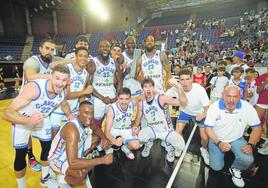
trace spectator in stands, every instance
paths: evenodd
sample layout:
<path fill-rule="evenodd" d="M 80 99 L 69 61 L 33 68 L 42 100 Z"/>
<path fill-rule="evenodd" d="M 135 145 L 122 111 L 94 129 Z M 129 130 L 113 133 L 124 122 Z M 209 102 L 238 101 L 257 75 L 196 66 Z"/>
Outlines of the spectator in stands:
<path fill-rule="evenodd" d="M 217 171 L 221 170 L 224 166 L 224 156 L 226 152 L 231 151 L 235 154 L 235 159 L 230 169 L 229 170 L 232 176 L 232 180 L 235 185 L 239 187 L 244 187 L 244 182 L 241 176 L 241 170 L 245 170 L 252 164 L 254 160 L 253 155 L 253 150 L 260 138 L 262 129 L 261 130 L 260 121 L 257 114 L 255 110 L 247 101 L 241 100 L 241 95 L 240 88 L 233 85 L 225 87 L 223 95 L 223 99 L 216 102 L 211 105 L 208 110 L 207 115 L 205 122 L 206 128 L 206 132 L 209 138 L 209 145 L 208 143 L 209 150 L 210 166 L 213 170 Z M 243 134 L 245 129 L 247 125 L 251 126 L 252 132 L 248 141 L 248 142 L 243 138 Z"/>
<path fill-rule="evenodd" d="M 248 85 L 247 81 L 242 78 L 241 77 L 244 71 L 242 67 L 234 67 L 232 71 L 232 77 L 233 78 L 229 79 L 228 85 L 234 85 L 238 86 L 241 90 L 242 96 L 241 94 L 241 99 L 246 100 L 248 95 Z"/>
<path fill-rule="evenodd" d="M 5 87 L 4 86 L 4 76 L 3 69 L 4 68 L 0 67 L 0 92 L 3 92 Z"/>
<path fill-rule="evenodd" d="M 234 64 L 230 67 L 230 70 L 231 72 L 234 67 L 239 67 L 239 66 L 243 68 L 244 72 L 247 68 L 250 68 L 246 65 L 248 64 L 245 64 L 244 59 L 246 54 L 245 53 L 241 51 L 237 51 L 234 56 L 233 59 Z"/>
<path fill-rule="evenodd" d="M 226 70 L 227 63 L 224 61 L 220 60 L 219 62 L 218 60 L 217 67 L 218 68 L 222 67 L 226 69 L 224 70 Z M 229 80 L 231 78 L 231 74 L 229 72 L 225 71 L 224 76 L 226 76 Z M 214 75 L 217 76 L 217 70 L 216 68 L 213 72 Z"/>
<path fill-rule="evenodd" d="M 204 88 L 206 84 L 206 78 L 204 74 L 203 73 L 203 68 L 204 67 L 200 66 L 198 68 L 197 66 L 196 72 L 193 76 L 193 82 L 196 83 L 197 83 L 203 86 Z"/>
<path fill-rule="evenodd" d="M 212 70 L 212 66 L 210 64 L 206 64 L 205 67 L 205 72 L 203 74 L 205 75 L 206 81 L 205 87 L 208 97 L 210 98 L 211 89 L 210 82 L 211 80 L 214 76 L 211 71 Z"/>
<path fill-rule="evenodd" d="M 78 47 L 83 47 L 87 49 L 88 49 L 89 45 L 88 37 L 84 35 L 80 35 L 80 37 L 79 35 L 75 42 L 75 49 L 80 48 Z M 66 60 L 71 60 L 75 59 L 75 52 L 70 52 L 72 53 L 67 54 L 65 57 Z M 89 59 L 93 58 L 90 55 Z"/>
<path fill-rule="evenodd" d="M 172 74 L 172 78 L 176 79 L 179 83 L 179 74 L 181 70 L 181 65 L 179 64 L 174 64 Z"/>
<path fill-rule="evenodd" d="M 213 77 L 210 82 L 212 88 L 211 97 L 211 102 L 214 102 L 220 100 L 222 98 L 222 94 L 225 87 L 228 83 L 228 79 L 225 75 L 224 77 L 225 69 L 224 67 L 219 67 L 217 70 L 217 76 Z"/>

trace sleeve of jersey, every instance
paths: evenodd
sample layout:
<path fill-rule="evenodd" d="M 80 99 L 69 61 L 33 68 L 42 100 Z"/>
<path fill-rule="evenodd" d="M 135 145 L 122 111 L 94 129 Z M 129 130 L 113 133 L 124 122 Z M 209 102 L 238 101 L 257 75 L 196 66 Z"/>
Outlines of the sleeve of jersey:
<path fill-rule="evenodd" d="M 205 127 L 209 127 L 211 128 L 215 126 L 216 120 L 216 116 L 217 112 L 215 110 L 215 106 L 217 105 L 214 105 L 219 103 L 215 103 L 211 105 L 208 109 L 207 115 L 204 123 L 205 125 Z"/>
<path fill-rule="evenodd" d="M 40 72 L 40 68 L 39 64 L 35 58 L 31 57 L 29 58 L 25 61 L 23 65 L 23 69 L 24 71 L 29 69 L 33 70 L 37 72 Z"/>
<path fill-rule="evenodd" d="M 257 127 L 261 125 L 261 124 L 260 120 L 256 111 L 252 105 L 248 104 L 246 108 L 247 112 L 246 111 L 246 117 L 248 118 L 248 122 L 247 124 L 252 127 L 255 128 L 253 127 Z M 247 114 L 250 114 L 249 117 Z"/>
<path fill-rule="evenodd" d="M 201 86 L 200 87 L 200 91 L 201 101 L 203 106 L 209 106 L 210 101 L 209 100 L 208 96 L 205 89 Z"/>

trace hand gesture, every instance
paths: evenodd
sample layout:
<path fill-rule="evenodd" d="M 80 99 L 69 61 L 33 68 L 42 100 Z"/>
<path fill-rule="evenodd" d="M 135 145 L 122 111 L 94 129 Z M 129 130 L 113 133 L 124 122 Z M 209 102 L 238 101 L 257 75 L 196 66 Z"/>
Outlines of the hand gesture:
<path fill-rule="evenodd" d="M 106 104 L 110 104 L 111 100 L 110 98 L 106 96 L 105 98 L 104 96 L 102 101 Z"/>
<path fill-rule="evenodd" d="M 252 152 L 252 146 L 251 146 L 247 144 L 241 147 L 241 151 L 246 154 L 250 154 L 248 155 L 252 154 L 253 150 Z"/>
<path fill-rule="evenodd" d="M 33 128 L 40 124 L 43 120 L 44 118 L 43 119 L 43 114 L 41 112 L 37 111 L 38 112 L 33 112 L 31 116 L 29 118 L 29 126 L 30 124 Z"/>
<path fill-rule="evenodd" d="M 231 144 L 222 142 L 219 144 L 219 148 L 220 148 L 222 152 L 226 152 L 230 151 L 231 147 Z"/>
<path fill-rule="evenodd" d="M 134 135 L 138 135 L 139 131 L 140 131 L 139 127 L 135 126 L 133 126 L 132 129 L 132 134 Z"/>
<path fill-rule="evenodd" d="M 109 140 L 105 138 L 106 139 L 102 139 L 101 142 L 102 146 L 105 150 L 109 148 L 110 146 L 110 141 Z"/>
<path fill-rule="evenodd" d="M 93 93 L 94 88 L 93 87 L 92 85 L 88 85 L 83 91 L 85 95 Z"/>
<path fill-rule="evenodd" d="M 178 87 L 178 85 L 180 85 L 176 79 L 172 78 L 168 80 L 168 84 L 172 87 Z"/>

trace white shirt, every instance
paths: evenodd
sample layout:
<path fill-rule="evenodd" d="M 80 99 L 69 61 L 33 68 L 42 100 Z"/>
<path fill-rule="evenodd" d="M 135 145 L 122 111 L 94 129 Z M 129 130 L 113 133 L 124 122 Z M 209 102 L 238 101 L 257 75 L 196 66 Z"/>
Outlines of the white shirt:
<path fill-rule="evenodd" d="M 212 84 L 213 89 L 211 93 L 211 96 L 214 97 L 220 98 L 222 95 L 222 91 L 223 93 L 224 88 L 227 84 L 228 82 L 228 78 L 224 76 L 221 77 L 217 76 L 215 77 L 213 77 L 210 82 L 211 86 Z"/>
<path fill-rule="evenodd" d="M 210 102 L 205 89 L 204 88 L 204 87 L 199 84 L 195 83 L 192 84 L 192 88 L 189 92 L 185 92 L 188 102 L 186 106 L 180 108 L 185 113 L 195 116 L 204 112 L 204 108 L 205 106 L 209 106 L 209 102 Z"/>
<path fill-rule="evenodd" d="M 252 127 L 256 127 L 260 125 L 260 121 L 257 114 L 256 110 L 247 101 L 241 100 L 238 103 L 235 109 L 232 113 L 228 112 L 225 108 L 223 99 L 220 100 L 215 102 L 209 107 L 205 121 L 205 126 L 208 127 L 212 128 L 213 131 L 216 135 L 219 140 L 223 142 L 227 142 L 229 143 L 238 139 L 243 136 L 244 131 L 246 126 L 248 125 Z"/>

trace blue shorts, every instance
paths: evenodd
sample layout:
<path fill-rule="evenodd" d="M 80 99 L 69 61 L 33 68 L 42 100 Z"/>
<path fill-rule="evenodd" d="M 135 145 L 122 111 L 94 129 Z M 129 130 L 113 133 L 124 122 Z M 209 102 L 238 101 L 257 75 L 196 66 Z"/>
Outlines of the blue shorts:
<path fill-rule="evenodd" d="M 177 122 L 181 123 L 185 123 L 185 124 L 189 122 L 189 120 L 194 120 L 200 128 L 204 128 L 205 127 L 204 122 L 205 122 L 205 118 L 200 121 L 198 121 L 196 120 L 196 116 L 191 115 L 184 112 L 180 111 L 180 113 L 177 119 Z"/>

